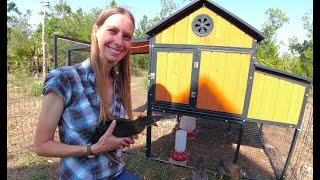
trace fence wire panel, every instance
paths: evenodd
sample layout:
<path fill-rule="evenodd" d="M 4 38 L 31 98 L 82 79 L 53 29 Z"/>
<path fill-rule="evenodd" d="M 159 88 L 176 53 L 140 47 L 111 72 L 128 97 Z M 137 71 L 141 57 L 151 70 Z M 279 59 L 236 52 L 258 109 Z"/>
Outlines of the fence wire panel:
<path fill-rule="evenodd" d="M 269 159 L 270 162 L 272 166 L 272 168 L 277 178 L 280 178 L 285 167 L 285 165 L 291 145 L 295 129 L 293 128 L 279 126 L 271 125 L 263 125 L 262 129 L 263 135 L 264 146 L 264 150 Z"/>
<path fill-rule="evenodd" d="M 77 63 L 81 62 L 90 56 L 89 50 L 90 50 L 89 46 L 91 45 L 82 43 L 75 41 L 73 41 L 61 38 L 58 38 L 57 41 L 57 58 L 56 63 L 57 67 L 59 67 L 69 65 L 73 65 Z"/>
<path fill-rule="evenodd" d="M 35 132 L 36 127 L 41 108 L 43 95 L 42 95 L 43 79 L 39 77 L 35 77 L 19 71 L 9 72 L 7 78 L 8 82 L 7 87 L 7 151 L 9 157 L 15 155 L 26 152 L 33 151 L 33 144 Z M 57 134 L 54 139 L 58 139 Z"/>
<path fill-rule="evenodd" d="M 76 50 L 70 50 L 69 53 L 70 54 L 69 57 L 70 65 L 75 65 L 73 64 L 79 63 L 83 61 L 89 57 L 90 57 L 90 52 L 88 52 L 83 49 L 78 49 Z"/>
<path fill-rule="evenodd" d="M 288 170 L 286 179 L 290 179 L 294 180 L 303 179 L 309 180 L 313 179 L 313 108 L 311 105 L 307 105 L 305 111 L 304 117 L 304 121 L 302 123 L 302 128 L 299 136 L 297 142 Z"/>
<path fill-rule="evenodd" d="M 33 142 L 34 138 L 34 131 L 36 126 L 37 120 L 38 115 L 40 111 L 41 98 L 33 95 L 32 88 L 36 88 L 36 83 L 40 83 L 41 80 L 37 78 L 30 78 L 26 75 L 21 72 L 9 72 L 8 76 L 7 93 L 7 139 L 8 155 L 10 156 L 13 152 L 18 153 L 22 151 L 29 151 L 32 147 Z"/>
<path fill-rule="evenodd" d="M 42 104 L 42 89 L 44 80 L 42 76 L 42 73 L 34 74 L 18 70 L 10 70 L 7 77 L 8 82 L 7 87 L 7 118 L 8 122 L 7 127 L 7 150 L 9 158 L 20 153 L 29 152 L 33 151 L 33 144 L 36 127 Z M 73 64 L 81 61 L 88 57 L 88 51 L 83 51 L 75 50 L 68 55 L 68 50 L 75 47 L 81 47 L 78 43 L 58 38 L 57 45 L 58 43 L 57 56 L 57 63 L 58 67 L 67 65 L 69 56 L 71 64 Z M 54 61 L 48 61 L 48 71 L 52 70 L 54 67 Z M 57 130 L 55 134 L 55 139 L 59 139 Z M 85 45 L 81 44 L 83 48 Z"/>

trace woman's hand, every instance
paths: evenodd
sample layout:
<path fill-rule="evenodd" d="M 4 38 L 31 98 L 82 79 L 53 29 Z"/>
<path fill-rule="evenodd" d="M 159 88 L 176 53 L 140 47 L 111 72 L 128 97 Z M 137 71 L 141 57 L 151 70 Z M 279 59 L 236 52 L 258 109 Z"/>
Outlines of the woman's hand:
<path fill-rule="evenodd" d="M 138 135 L 132 135 L 131 138 L 134 139 L 138 139 Z"/>
<path fill-rule="evenodd" d="M 96 155 L 97 154 L 101 154 L 105 153 L 109 151 L 117 150 L 118 149 L 122 149 L 126 147 L 130 147 L 130 145 L 135 143 L 134 138 L 136 139 L 137 137 L 137 135 L 135 135 L 131 137 L 126 137 L 120 138 L 113 136 L 113 132 L 116 126 L 116 122 L 114 119 L 111 124 L 107 130 L 101 137 L 98 141 L 98 142 L 92 145 L 91 148 L 92 153 Z"/>

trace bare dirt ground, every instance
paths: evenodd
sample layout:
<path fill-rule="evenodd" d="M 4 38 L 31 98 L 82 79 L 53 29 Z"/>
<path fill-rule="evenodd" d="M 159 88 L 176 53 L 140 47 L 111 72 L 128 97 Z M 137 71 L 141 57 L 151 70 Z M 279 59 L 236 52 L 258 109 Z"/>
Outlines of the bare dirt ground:
<path fill-rule="evenodd" d="M 23 91 L 8 84 L 8 108 L 7 112 L 8 120 L 8 140 L 7 179 L 27 179 L 37 174 L 42 173 L 44 178 L 49 173 L 51 179 L 58 179 L 59 159 L 55 158 L 38 157 L 33 153 L 32 144 L 34 137 L 34 132 L 41 103 L 41 98 L 32 98 L 26 95 Z M 244 126 L 244 135 L 242 140 L 238 162 L 242 170 L 242 174 L 248 177 L 254 177 L 257 179 L 275 179 L 275 170 L 283 168 L 292 139 L 294 129 L 280 127 L 267 125 L 262 127 L 262 133 L 259 126 L 255 124 L 249 124 Z M 196 139 L 187 139 L 187 151 L 190 155 L 187 164 L 189 166 L 194 166 L 194 162 L 197 157 L 201 156 L 205 157 L 205 161 L 206 169 L 214 171 L 224 163 L 228 163 L 233 162 L 235 154 L 240 125 L 232 123 L 229 127 L 229 124 L 223 121 L 219 121 L 197 118 L 197 124 Z M 168 160 L 169 154 L 174 148 L 175 131 L 178 127 L 177 121 L 175 115 L 169 115 L 165 118 L 158 122 L 158 127 L 152 128 L 152 156 L 164 160 Z M 147 95 L 147 91 L 143 84 L 148 72 L 141 72 L 136 76 L 132 76 L 132 103 L 135 116 L 136 115 L 146 110 Z M 146 129 L 140 135 L 136 142 L 128 151 L 145 154 Z M 277 162 L 276 168 L 273 168 L 267 155 L 264 150 L 265 145 L 269 151 L 269 155 Z M 312 153 L 306 155 L 311 157 L 307 160 L 307 164 L 312 164 Z M 55 138 L 58 140 L 57 132 Z"/>

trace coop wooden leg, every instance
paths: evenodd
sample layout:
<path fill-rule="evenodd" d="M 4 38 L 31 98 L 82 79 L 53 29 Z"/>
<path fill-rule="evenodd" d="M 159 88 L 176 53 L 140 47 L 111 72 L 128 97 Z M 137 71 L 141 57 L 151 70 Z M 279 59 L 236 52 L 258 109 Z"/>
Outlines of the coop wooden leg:
<path fill-rule="evenodd" d="M 239 138 L 238 139 L 236 151 L 234 159 L 234 163 L 236 164 L 238 160 L 240 147 L 243 134 L 243 123 L 241 123 L 240 126 Z"/>

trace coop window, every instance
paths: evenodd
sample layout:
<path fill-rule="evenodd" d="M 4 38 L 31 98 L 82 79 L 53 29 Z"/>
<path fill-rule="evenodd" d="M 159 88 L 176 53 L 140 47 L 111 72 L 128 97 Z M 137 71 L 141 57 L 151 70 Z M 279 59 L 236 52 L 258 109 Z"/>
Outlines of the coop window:
<path fill-rule="evenodd" d="M 205 14 L 201 14 L 197 16 L 193 19 L 192 26 L 192 28 L 193 32 L 199 36 L 206 36 L 211 33 L 212 30 L 214 25 L 213 21 L 210 16 L 209 16 Z"/>

